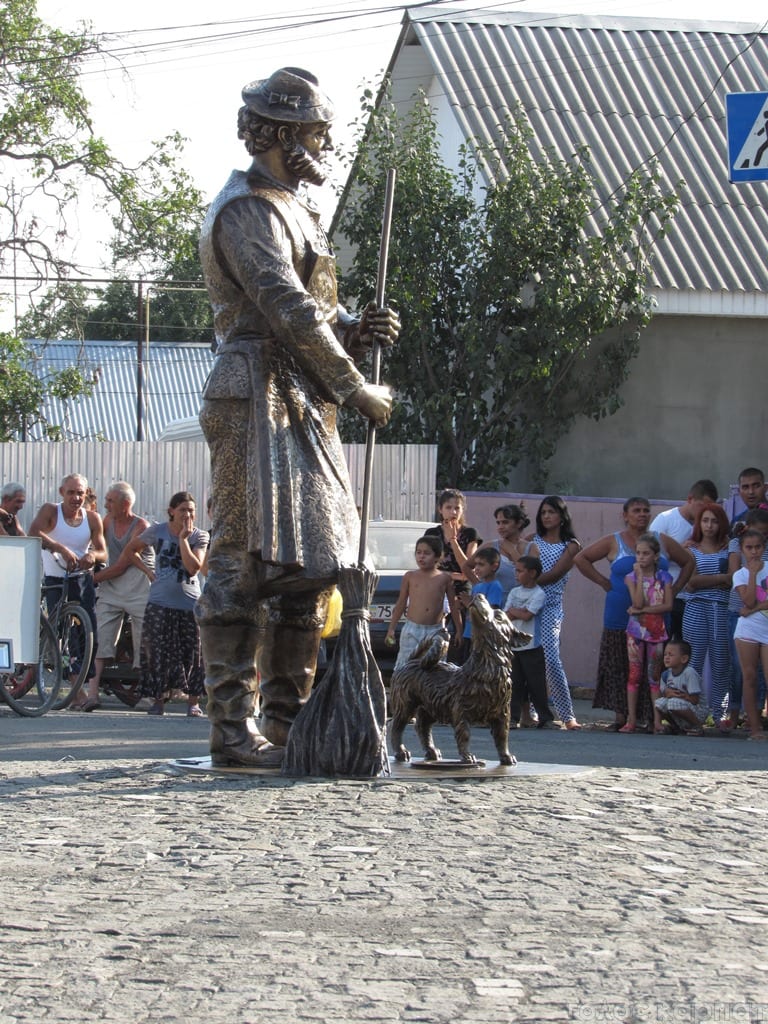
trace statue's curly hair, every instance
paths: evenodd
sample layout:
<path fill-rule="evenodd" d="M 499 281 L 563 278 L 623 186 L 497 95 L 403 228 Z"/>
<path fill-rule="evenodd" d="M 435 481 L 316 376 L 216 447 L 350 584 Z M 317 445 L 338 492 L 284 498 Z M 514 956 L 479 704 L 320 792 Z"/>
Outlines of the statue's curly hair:
<path fill-rule="evenodd" d="M 277 133 L 282 126 L 289 127 L 294 135 L 300 126 L 298 123 L 273 121 L 266 118 L 244 106 L 239 109 L 237 120 L 238 138 L 244 140 L 247 151 L 252 156 L 270 149 L 278 142 Z"/>

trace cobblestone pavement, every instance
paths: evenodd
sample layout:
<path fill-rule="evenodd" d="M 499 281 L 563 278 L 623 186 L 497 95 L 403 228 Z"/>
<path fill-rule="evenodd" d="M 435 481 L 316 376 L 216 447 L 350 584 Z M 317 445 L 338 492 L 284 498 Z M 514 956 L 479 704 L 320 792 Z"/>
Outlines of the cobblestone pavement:
<path fill-rule="evenodd" d="M 305 781 L 178 774 L 163 760 L 105 759 L 0 761 L 0 847 L 4 875 L 0 913 L 0 1022 L 302 1024 L 312 1022 L 451 1022 L 455 1024 L 566 1021 L 768 1021 L 768 912 L 765 755 L 722 770 L 656 770 L 597 767 L 575 775 L 444 781 Z M 732 741 L 734 754 L 759 746 Z"/>

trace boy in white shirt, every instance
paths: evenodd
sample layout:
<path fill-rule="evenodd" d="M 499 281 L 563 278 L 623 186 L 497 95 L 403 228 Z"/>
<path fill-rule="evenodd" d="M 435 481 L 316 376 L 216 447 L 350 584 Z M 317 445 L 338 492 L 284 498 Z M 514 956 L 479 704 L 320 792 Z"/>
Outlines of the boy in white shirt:
<path fill-rule="evenodd" d="M 536 582 L 543 571 L 539 557 L 523 556 L 516 562 L 516 574 L 517 584 L 509 591 L 504 609 L 516 629 L 532 635 L 531 640 L 526 646 L 515 649 L 512 665 L 512 686 L 510 728 L 518 728 L 523 708 L 532 703 L 538 715 L 538 729 L 552 727 L 554 716 L 548 705 L 544 653 L 541 644 L 541 614 L 546 598 L 544 591 Z"/>

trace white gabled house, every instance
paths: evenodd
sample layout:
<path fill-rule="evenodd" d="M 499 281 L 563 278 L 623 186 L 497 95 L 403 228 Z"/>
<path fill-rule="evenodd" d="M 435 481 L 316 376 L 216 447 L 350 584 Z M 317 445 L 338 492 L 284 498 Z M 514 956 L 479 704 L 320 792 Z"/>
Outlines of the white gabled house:
<path fill-rule="evenodd" d="M 445 164 L 455 166 L 459 145 L 472 137 L 492 141 L 509 114 L 522 105 L 534 133 L 533 146 L 568 159 L 581 145 L 590 148 L 593 170 L 608 196 L 637 168 L 656 159 L 670 188 L 683 179 L 680 210 L 656 251 L 651 289 L 658 308 L 622 391 L 623 409 L 604 421 L 579 420 L 551 463 L 550 483 L 572 494 L 618 496 L 640 493 L 683 497 L 692 479 L 711 476 L 724 490 L 744 465 L 768 466 L 768 181 L 728 184 L 725 99 L 727 93 L 768 91 L 768 33 L 750 25 L 475 11 L 470 14 L 428 10 L 407 12 L 389 68 L 393 99 L 403 111 L 422 89 L 436 108 Z M 510 470 L 510 489 L 527 490 L 524 469 Z M 768 150 L 760 160 L 768 169 Z"/>

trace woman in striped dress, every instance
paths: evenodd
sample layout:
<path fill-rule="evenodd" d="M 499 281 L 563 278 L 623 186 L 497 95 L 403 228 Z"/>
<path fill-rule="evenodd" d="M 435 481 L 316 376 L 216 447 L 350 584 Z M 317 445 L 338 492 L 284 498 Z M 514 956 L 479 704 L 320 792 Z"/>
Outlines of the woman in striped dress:
<path fill-rule="evenodd" d="M 728 554 L 729 522 L 724 509 L 716 503 L 706 503 L 697 513 L 688 547 L 696 562 L 694 572 L 688 584 L 683 621 L 683 637 L 692 647 L 691 666 L 702 676 L 708 654 L 711 671 L 711 690 L 708 701 L 716 724 L 723 731 L 728 730 L 728 703 L 731 669 L 729 642 L 728 604 L 730 593 L 732 573 L 728 571 Z"/>
<path fill-rule="evenodd" d="M 582 728 L 575 717 L 569 686 L 560 655 L 560 636 L 564 614 L 563 595 L 573 561 L 581 546 L 574 534 L 567 505 L 561 497 L 553 495 L 543 499 L 536 515 L 536 535 L 533 539 L 538 549 L 543 571 L 537 582 L 544 590 L 546 597 L 541 623 L 541 637 L 545 660 L 548 690 L 558 716 L 569 731 Z"/>

